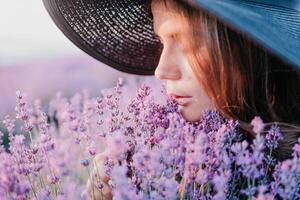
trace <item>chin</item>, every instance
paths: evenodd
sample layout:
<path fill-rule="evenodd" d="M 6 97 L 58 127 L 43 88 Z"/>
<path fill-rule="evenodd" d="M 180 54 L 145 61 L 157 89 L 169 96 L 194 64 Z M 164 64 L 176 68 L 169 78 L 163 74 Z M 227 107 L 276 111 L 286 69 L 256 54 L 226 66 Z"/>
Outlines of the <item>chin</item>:
<path fill-rule="evenodd" d="M 179 109 L 179 110 L 183 118 L 187 121 L 192 122 L 196 122 L 200 120 L 202 116 L 203 112 L 202 110 L 198 109 L 193 109 L 193 107 L 191 106 L 184 106 Z"/>

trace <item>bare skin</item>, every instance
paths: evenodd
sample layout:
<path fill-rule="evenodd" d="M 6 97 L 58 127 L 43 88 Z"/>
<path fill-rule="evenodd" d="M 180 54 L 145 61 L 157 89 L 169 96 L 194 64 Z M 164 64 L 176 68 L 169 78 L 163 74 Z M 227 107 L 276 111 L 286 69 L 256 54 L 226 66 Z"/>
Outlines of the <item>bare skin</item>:
<path fill-rule="evenodd" d="M 202 85 L 199 82 L 191 68 L 188 58 L 193 52 L 188 49 L 187 40 L 187 31 L 189 27 L 187 20 L 179 15 L 177 12 L 168 8 L 172 8 L 170 1 L 167 1 L 167 9 L 162 1 L 154 0 L 151 5 L 153 16 L 153 25 L 154 31 L 159 37 L 164 46 L 159 63 L 155 71 L 155 77 L 163 81 L 165 81 L 168 94 L 174 93 L 180 96 L 191 96 L 189 103 L 185 105 L 181 106 L 181 113 L 186 120 L 191 121 L 199 121 L 204 110 L 214 108 L 212 102 L 203 89 Z M 207 60 L 208 54 L 204 45 L 199 53 L 204 60 Z"/>

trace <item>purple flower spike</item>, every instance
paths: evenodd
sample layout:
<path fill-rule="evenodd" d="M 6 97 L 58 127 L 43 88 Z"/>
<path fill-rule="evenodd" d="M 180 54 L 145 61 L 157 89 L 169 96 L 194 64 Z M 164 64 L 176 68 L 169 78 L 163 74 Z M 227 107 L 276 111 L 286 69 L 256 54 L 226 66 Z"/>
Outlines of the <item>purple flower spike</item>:
<path fill-rule="evenodd" d="M 50 184 L 56 184 L 59 180 L 59 178 L 58 177 L 54 175 L 50 175 L 49 177 L 48 175 L 48 180 Z"/>
<path fill-rule="evenodd" d="M 27 132 L 31 132 L 33 128 L 32 112 L 32 109 L 28 106 L 26 101 L 24 97 L 20 91 L 18 91 L 16 92 L 16 96 L 17 106 L 15 107 L 16 113 L 16 118 L 22 120 L 24 123 L 24 127 L 23 125 L 22 129 Z"/>
<path fill-rule="evenodd" d="M 265 137 L 266 139 L 266 146 L 270 149 L 274 149 L 278 147 L 279 141 L 283 139 L 282 133 L 281 132 L 279 126 L 275 125 L 272 125 L 270 129 L 266 135 Z"/>
<path fill-rule="evenodd" d="M 253 120 L 252 119 L 251 124 L 253 127 L 253 131 L 258 134 L 262 132 L 265 126 L 265 125 L 262 120 L 259 116 L 255 116 Z"/>
<path fill-rule="evenodd" d="M 12 135 L 15 129 L 15 120 L 11 119 L 9 115 L 6 115 L 4 121 L 3 119 L 3 123 L 8 131 L 9 134 Z"/>
<path fill-rule="evenodd" d="M 300 138 L 298 138 L 298 144 L 297 142 L 293 148 L 294 152 L 293 155 L 296 156 L 300 157 Z"/>
<path fill-rule="evenodd" d="M 86 159 L 82 161 L 81 164 L 85 167 L 89 166 L 90 162 L 90 161 Z"/>
<path fill-rule="evenodd" d="M 21 130 L 31 131 L 28 136 L 18 132 L 19 127 L 15 128 L 15 121 L 6 116 L 3 122 L 8 131 L 10 143 L 7 152 L 0 146 L 0 199 L 36 199 L 40 200 L 61 199 L 88 199 L 90 188 L 85 188 L 89 175 L 86 170 L 95 172 L 94 188 L 98 193 L 105 188 L 106 181 L 99 177 L 100 173 L 109 178 L 107 184 L 110 188 L 114 199 L 123 200 L 133 199 L 138 200 L 190 199 L 195 200 L 202 199 L 213 200 L 264 199 L 268 200 L 276 198 L 289 199 L 300 199 L 300 139 L 293 149 L 292 158 L 281 162 L 277 161 L 272 155 L 273 149 L 277 148 L 282 137 L 279 126 L 275 124 L 268 131 L 260 117 L 256 116 L 251 123 L 256 134 L 255 138 L 248 137 L 237 120 L 225 118 L 218 110 L 206 110 L 197 122 L 187 122 L 178 109 L 178 104 L 174 98 L 167 96 L 166 87 L 162 88 L 161 92 L 164 99 L 163 104 L 155 101 L 158 96 L 148 84 L 142 84 L 135 95 L 131 95 L 132 87 L 125 84 L 123 80 L 119 78 L 115 87 L 101 90 L 102 96 L 91 98 L 89 92 L 83 91 L 83 95 L 77 93 L 70 98 L 63 97 L 62 93 L 57 93 L 55 99 L 51 101 L 50 108 L 43 110 L 40 100 L 35 101 L 34 112 L 20 92 L 16 93 L 17 103 L 16 110 L 17 118 L 21 120 Z M 98 157 L 98 153 L 105 155 L 106 160 L 102 160 L 101 165 L 91 165 L 91 160 Z M 0 131 L 0 144 L 3 136 Z M 264 138 L 261 133 L 267 133 Z"/>
<path fill-rule="evenodd" d="M 51 196 L 51 190 L 47 187 L 45 188 L 43 188 L 37 195 L 37 199 L 40 200 L 49 200 L 51 199 L 50 194 Z"/>
<path fill-rule="evenodd" d="M 16 193 L 20 196 L 21 196 L 25 195 L 29 193 L 31 188 L 30 189 L 30 185 L 29 181 L 24 181 L 20 183 L 19 187 L 19 191 Z"/>
<path fill-rule="evenodd" d="M 95 144 L 93 141 L 87 148 L 87 150 L 90 156 L 95 156 L 97 152 L 95 145 Z"/>

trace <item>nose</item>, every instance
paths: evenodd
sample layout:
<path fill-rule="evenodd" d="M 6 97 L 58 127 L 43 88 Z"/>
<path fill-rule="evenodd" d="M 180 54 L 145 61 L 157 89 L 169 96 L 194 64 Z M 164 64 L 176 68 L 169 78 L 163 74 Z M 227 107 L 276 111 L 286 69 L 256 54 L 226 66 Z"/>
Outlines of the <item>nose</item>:
<path fill-rule="evenodd" d="M 161 80 L 177 80 L 181 78 L 181 73 L 179 65 L 180 64 L 177 53 L 173 50 L 169 48 L 163 48 L 158 65 L 155 70 L 155 77 Z"/>

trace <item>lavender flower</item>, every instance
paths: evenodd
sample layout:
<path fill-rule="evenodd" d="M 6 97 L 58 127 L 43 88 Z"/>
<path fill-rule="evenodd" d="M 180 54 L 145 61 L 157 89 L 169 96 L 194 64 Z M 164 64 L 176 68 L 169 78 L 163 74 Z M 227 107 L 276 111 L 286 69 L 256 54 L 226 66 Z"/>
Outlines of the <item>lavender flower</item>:
<path fill-rule="evenodd" d="M 274 200 L 275 198 L 275 196 L 267 192 L 266 191 L 268 187 L 263 185 L 261 186 L 260 186 L 258 190 L 259 192 L 257 196 L 258 197 L 254 197 L 253 200 Z"/>
<path fill-rule="evenodd" d="M 49 177 L 48 175 L 48 180 L 50 184 L 56 184 L 59 180 L 59 178 L 58 177 L 54 175 L 50 175 Z"/>
<path fill-rule="evenodd" d="M 0 155 L 0 161 L 1 159 L 0 166 L 1 170 L 0 171 L 0 198 L 2 199 L 17 198 L 24 198 L 30 191 L 30 184 L 25 180 L 20 180 L 18 176 L 17 167 L 14 163 L 11 155 L 5 152 L 1 152 Z"/>
<path fill-rule="evenodd" d="M 82 161 L 81 164 L 85 167 L 89 166 L 90 163 L 89 160 L 86 159 Z"/>
<path fill-rule="evenodd" d="M 258 134 L 262 132 L 265 126 L 265 125 L 262 120 L 259 116 L 255 116 L 253 120 L 252 119 L 251 124 L 253 127 L 253 131 Z"/>
<path fill-rule="evenodd" d="M 271 183 L 272 189 L 274 195 L 278 195 L 284 199 L 299 199 L 300 197 L 300 165 L 300 159 L 298 149 L 299 141 L 294 148 L 293 158 L 288 160 L 286 160 L 280 163 L 275 167 L 275 171 L 273 174 L 274 182 Z"/>
<path fill-rule="evenodd" d="M 8 131 L 9 136 L 10 135 L 13 135 L 13 133 L 15 129 L 15 120 L 11 119 L 9 115 L 6 115 L 4 121 L 3 119 L 3 123 Z"/>
<path fill-rule="evenodd" d="M 272 154 L 273 149 L 277 148 L 282 136 L 279 126 L 275 125 L 268 130 L 262 120 L 257 116 L 252 120 L 253 130 L 257 133 L 255 138 L 251 141 L 244 140 L 245 132 L 241 129 L 238 121 L 226 118 L 216 110 L 206 110 L 200 120 L 192 123 L 185 120 L 178 109 L 178 105 L 174 99 L 166 96 L 166 87 L 162 86 L 161 91 L 162 103 L 157 103 L 156 98 L 160 96 L 155 94 L 155 90 L 146 84 L 142 85 L 132 99 L 128 99 L 130 89 L 120 78 L 115 87 L 101 91 L 102 96 L 90 98 L 88 91 L 77 93 L 69 99 L 65 98 L 62 93 L 57 93 L 56 97 L 50 102 L 48 112 L 44 111 L 40 101 L 35 101 L 33 110 L 26 101 L 21 92 L 17 92 L 16 118 L 23 122 L 22 126 L 29 134 L 19 133 L 14 120 L 7 115 L 3 122 L 8 131 L 10 142 L 8 152 L 0 149 L 0 199 L 85 199 L 88 195 L 85 191 L 85 185 L 88 178 L 91 182 L 95 193 L 101 193 L 105 185 L 98 175 L 99 170 L 109 178 L 108 184 L 115 199 L 121 200 L 130 199 L 143 200 L 158 199 L 271 199 L 277 197 L 285 199 L 299 199 L 300 173 L 300 140 L 294 147 L 293 158 L 282 162 L 277 161 Z M 104 153 L 108 158 L 104 160 L 102 168 L 97 168 L 97 164 L 89 162 L 100 152 Z M 4 134 L 0 131 L 0 139 Z M 267 132 L 265 136 L 260 133 Z M 128 104 L 123 103 L 129 100 Z"/>
<path fill-rule="evenodd" d="M 33 121 L 31 117 L 32 110 L 28 105 L 23 95 L 20 91 L 18 91 L 16 92 L 16 96 L 17 106 L 15 107 L 16 115 L 17 113 L 16 118 L 22 120 L 24 123 L 23 130 L 27 132 L 31 132 L 33 128 Z"/>
<path fill-rule="evenodd" d="M 270 149 L 274 149 L 278 147 L 279 141 L 283 139 L 283 137 L 280 131 L 280 128 L 276 125 L 272 125 L 266 136 L 266 146 Z"/>

